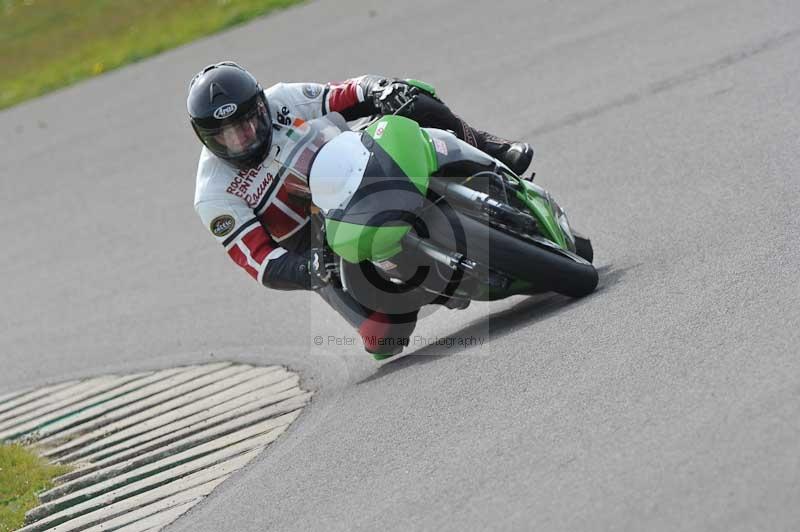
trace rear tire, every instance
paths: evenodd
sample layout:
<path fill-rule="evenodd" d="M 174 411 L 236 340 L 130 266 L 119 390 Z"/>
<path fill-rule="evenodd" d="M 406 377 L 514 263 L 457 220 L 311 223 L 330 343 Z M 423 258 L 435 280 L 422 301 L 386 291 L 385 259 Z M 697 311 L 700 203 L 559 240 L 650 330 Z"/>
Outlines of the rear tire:
<path fill-rule="evenodd" d="M 594 267 L 578 257 L 571 257 L 554 250 L 550 250 L 489 226 L 484 223 L 446 206 L 440 210 L 430 209 L 424 218 L 431 240 L 486 266 L 515 278 L 532 283 L 537 291 L 552 291 L 572 297 L 583 297 L 593 292 L 598 283 L 598 274 Z"/>

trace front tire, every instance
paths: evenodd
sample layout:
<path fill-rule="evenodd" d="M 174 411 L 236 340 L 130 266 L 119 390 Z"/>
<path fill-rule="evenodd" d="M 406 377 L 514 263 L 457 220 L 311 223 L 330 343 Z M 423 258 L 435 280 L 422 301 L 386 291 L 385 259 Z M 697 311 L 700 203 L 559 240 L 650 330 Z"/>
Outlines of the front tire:
<path fill-rule="evenodd" d="M 591 242 L 591 240 L 578 234 L 574 234 L 576 249 L 576 254 L 592 264 L 593 261 L 593 248 Z"/>
<path fill-rule="evenodd" d="M 494 228 L 449 207 L 431 211 L 425 220 L 430 240 L 464 255 L 470 259 L 517 279 L 532 283 L 537 291 L 552 291 L 572 297 L 583 297 L 594 291 L 599 281 L 597 271 L 584 257 L 554 249 L 547 248 Z"/>

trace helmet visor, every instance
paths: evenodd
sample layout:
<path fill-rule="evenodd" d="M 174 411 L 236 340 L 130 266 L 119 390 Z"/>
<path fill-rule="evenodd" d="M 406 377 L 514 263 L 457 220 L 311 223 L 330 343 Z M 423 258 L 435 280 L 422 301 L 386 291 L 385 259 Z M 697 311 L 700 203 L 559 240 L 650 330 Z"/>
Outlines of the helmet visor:
<path fill-rule="evenodd" d="M 270 141 L 270 125 L 266 108 L 263 102 L 259 101 L 251 111 L 235 120 L 213 129 L 198 127 L 198 133 L 205 145 L 217 155 L 226 159 L 234 159 L 246 157 L 261 150 L 266 142 Z"/>

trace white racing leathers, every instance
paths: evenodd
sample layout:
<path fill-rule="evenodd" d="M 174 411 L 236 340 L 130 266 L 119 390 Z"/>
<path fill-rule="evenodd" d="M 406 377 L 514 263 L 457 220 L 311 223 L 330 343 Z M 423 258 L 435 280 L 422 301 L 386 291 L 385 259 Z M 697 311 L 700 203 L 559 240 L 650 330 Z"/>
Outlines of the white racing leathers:
<path fill-rule="evenodd" d="M 203 147 L 198 167 L 194 206 L 204 224 L 234 262 L 260 283 L 268 287 L 287 290 L 311 287 L 308 263 L 310 236 L 308 206 L 291 193 L 293 183 L 306 183 L 311 164 L 320 146 L 341 132 L 335 126 L 311 127 L 306 122 L 332 112 L 340 112 L 348 121 L 377 113 L 370 94 L 390 81 L 382 76 L 363 76 L 337 84 L 294 83 L 274 85 L 265 91 L 273 122 L 273 144 L 267 157 L 259 166 L 246 170 L 235 169 Z M 396 316 L 362 306 L 340 288 L 329 285 L 317 292 L 359 331 L 367 350 L 374 353 L 399 352 L 415 327 L 417 312 Z M 453 116 L 442 104 L 443 116 Z M 431 120 L 424 115 L 418 119 Z"/>
<path fill-rule="evenodd" d="M 353 117 L 370 114 L 375 110 L 365 96 L 371 84 L 386 78 L 375 76 L 363 76 L 339 84 L 293 83 L 280 83 L 265 90 L 273 122 L 273 143 L 269 154 L 259 166 L 245 170 L 236 169 L 203 147 L 198 166 L 194 204 L 196 211 L 205 225 L 235 263 L 263 285 L 279 289 L 303 289 L 309 287 L 310 281 L 307 265 L 308 235 L 308 206 L 291 194 L 292 183 L 306 183 L 311 163 L 318 149 L 339 132 L 336 128 L 326 131 L 314 131 L 305 123 L 332 111 L 348 113 Z"/>

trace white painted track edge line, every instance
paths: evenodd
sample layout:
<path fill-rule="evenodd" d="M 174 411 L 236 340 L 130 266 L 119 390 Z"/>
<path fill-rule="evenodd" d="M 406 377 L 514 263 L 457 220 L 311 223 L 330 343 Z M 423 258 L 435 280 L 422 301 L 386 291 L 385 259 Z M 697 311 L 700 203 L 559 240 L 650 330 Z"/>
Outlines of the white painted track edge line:
<path fill-rule="evenodd" d="M 57 462 L 67 462 L 77 460 L 82 460 L 92 461 L 89 457 L 93 454 L 102 453 L 106 447 L 102 442 L 109 439 L 114 445 L 124 442 L 123 436 L 130 433 L 132 439 L 152 431 L 161 429 L 170 423 L 167 419 L 174 415 L 179 415 L 178 421 L 196 414 L 195 410 L 203 410 L 208 403 L 214 404 L 212 400 L 219 395 L 225 397 L 229 391 L 246 385 L 259 379 L 267 379 L 271 376 L 291 375 L 287 372 L 271 372 L 265 375 L 257 375 L 252 378 L 245 378 L 246 374 L 240 374 L 242 378 L 234 380 L 232 386 L 226 390 L 208 395 L 196 401 L 190 401 L 176 408 L 141 421 L 141 423 L 115 431 L 113 435 L 91 442 L 68 453 L 64 454 L 48 450 L 44 455 L 49 456 L 57 456 Z M 109 425 L 105 430 L 113 430 Z M 224 400 L 216 405 L 224 404 Z M 207 389 L 205 393 L 212 391 Z M 139 432 L 139 426 L 143 429 Z M 90 452 L 86 450 L 97 450 Z M 230 378 L 239 376 L 235 375 Z M 191 412 L 184 416 L 187 412 Z"/>
<path fill-rule="evenodd" d="M 121 378 L 117 380 L 108 383 L 99 384 L 86 392 L 85 396 L 79 400 L 57 407 L 53 404 L 25 415 L 22 419 L 13 419 L 6 425 L 0 425 L 0 439 L 13 432 L 12 437 L 24 436 L 59 420 L 69 418 L 71 414 L 78 413 L 94 407 L 99 407 L 104 402 L 119 397 L 124 396 L 126 387 L 147 376 L 138 374 L 135 378 Z"/>
<path fill-rule="evenodd" d="M 299 386 L 299 379 L 296 375 L 262 389 L 256 389 L 255 392 L 262 393 L 268 390 L 279 390 L 261 399 L 249 396 L 254 392 L 248 392 L 229 401 L 208 409 L 198 412 L 171 424 L 164 424 L 139 434 L 134 433 L 132 437 L 116 442 L 108 448 L 101 447 L 96 451 L 85 456 L 79 450 L 61 457 L 60 461 L 70 461 L 74 459 L 89 462 L 88 467 L 71 472 L 54 479 L 55 484 L 62 484 L 96 470 L 96 466 L 103 465 L 110 465 L 118 461 L 130 458 L 135 451 L 149 445 L 155 445 L 164 440 L 165 436 L 158 433 L 166 430 L 168 435 L 179 436 L 175 432 L 175 426 L 184 425 L 179 428 L 178 432 L 185 431 L 190 433 L 194 427 L 212 423 L 217 418 L 224 415 L 236 415 L 238 411 L 249 407 L 255 409 L 257 404 L 262 403 L 266 407 L 304 392 Z M 278 386 L 287 382 L 287 388 L 281 390 Z M 229 408 L 225 407 L 228 402 L 234 404 Z M 91 448 L 94 444 L 86 446 Z"/>
<path fill-rule="evenodd" d="M 120 507 L 135 506 L 128 510 L 138 508 L 173 494 L 199 485 L 228 474 L 241 468 L 259 453 L 267 445 L 262 445 L 218 463 L 208 468 L 202 469 L 191 474 L 153 489 L 128 497 L 115 500 L 111 497 L 107 497 L 108 500 L 94 507 L 86 503 L 69 509 L 82 512 L 74 517 L 68 517 L 69 512 L 60 512 L 26 526 L 18 532 L 28 532 L 50 530 L 54 532 L 81 529 L 120 514 L 113 515 L 106 517 L 105 513 L 116 511 Z M 93 522 L 88 519 L 101 519 Z M 181 481 L 175 485 L 177 480 Z M 54 526 L 50 525 L 57 522 Z M 85 523 L 82 527 L 81 522 Z M 174 489 L 180 486 L 178 490 Z"/>
<path fill-rule="evenodd" d="M 185 392 L 197 390 L 208 384 L 203 384 L 194 388 L 190 388 L 197 385 L 199 381 L 203 382 L 213 374 L 227 370 L 232 364 L 227 364 L 211 371 L 202 371 L 198 374 L 178 374 L 173 378 L 189 377 L 177 386 L 164 388 L 165 382 L 159 380 L 159 391 L 148 396 L 134 401 L 126 405 L 90 420 L 65 427 L 51 433 L 47 433 L 38 443 L 42 444 L 63 439 L 69 439 L 72 444 L 71 436 L 82 435 L 87 432 L 102 432 L 104 427 L 117 421 L 124 420 L 150 409 L 153 403 L 159 404 L 162 399 L 170 401 L 178 397 Z M 45 456 L 52 456 L 52 452 L 47 452 Z M 160 397 L 163 393 L 167 397 Z"/>
<path fill-rule="evenodd" d="M 48 501 L 50 494 L 62 491 L 63 487 L 77 480 L 123 462 L 134 460 L 155 451 L 164 452 L 168 448 L 190 438 L 196 438 L 199 434 L 210 431 L 235 422 L 241 423 L 241 418 L 266 410 L 265 417 L 275 417 L 283 414 L 291 403 L 286 403 L 306 393 L 300 388 L 296 386 L 271 397 L 264 398 L 261 403 L 249 404 L 225 413 L 226 418 L 222 419 L 220 415 L 170 432 L 168 428 L 165 434 L 113 457 L 113 460 L 103 461 L 88 465 L 84 468 L 55 479 L 56 486 L 40 495 L 41 500 Z M 310 397 L 303 402 L 304 406 Z"/>
<path fill-rule="evenodd" d="M 111 530 L 123 532 L 143 532 L 147 530 L 160 530 L 180 517 L 201 501 L 206 496 L 200 496 L 183 503 L 170 506 L 164 509 L 158 510 L 140 519 L 121 526 L 117 528 L 91 528 L 86 531 L 95 530 Z M 213 486 L 209 486 L 212 490 L 230 477 L 228 476 L 212 481 Z"/>
<path fill-rule="evenodd" d="M 39 520 L 45 515 L 55 513 L 69 507 L 131 486 L 155 477 L 162 478 L 169 478 L 169 472 L 176 474 L 180 471 L 187 470 L 209 461 L 213 462 L 231 453 L 246 452 L 248 446 L 257 445 L 262 438 L 272 441 L 268 435 L 292 423 L 299 415 L 301 407 L 280 416 L 264 420 L 236 431 L 180 451 L 173 455 L 157 456 L 155 461 L 141 464 L 134 464 L 130 470 L 120 466 L 118 473 L 75 491 L 65 493 L 61 497 L 50 500 L 29 512 L 31 518 Z M 272 436 L 277 439 L 278 434 Z"/>

